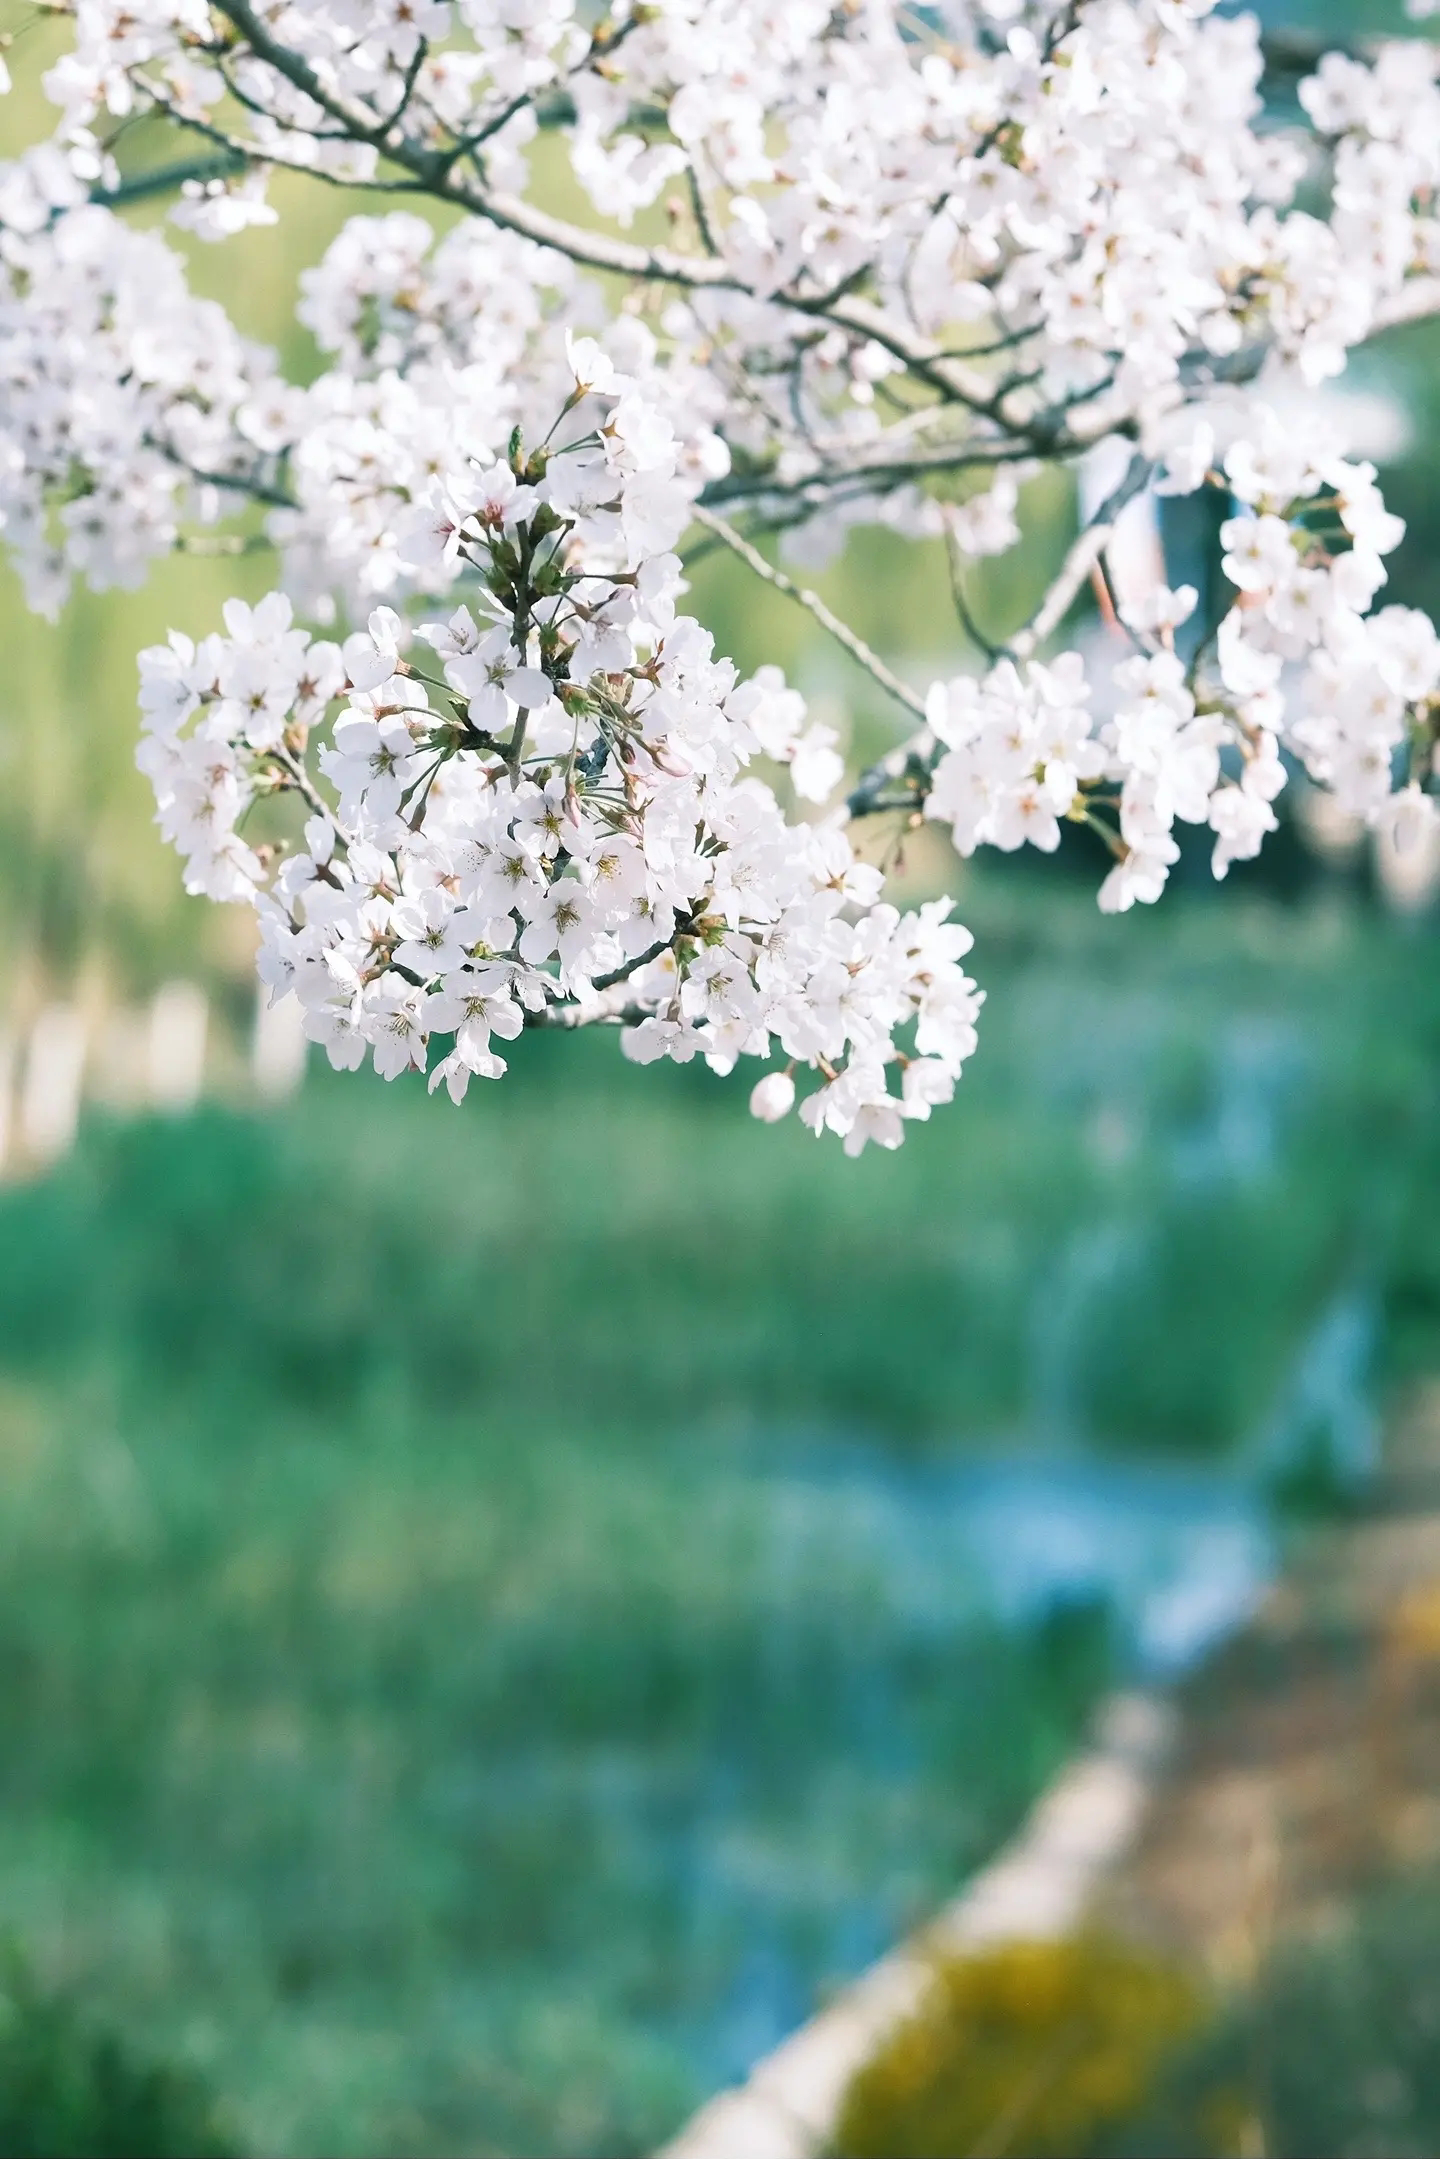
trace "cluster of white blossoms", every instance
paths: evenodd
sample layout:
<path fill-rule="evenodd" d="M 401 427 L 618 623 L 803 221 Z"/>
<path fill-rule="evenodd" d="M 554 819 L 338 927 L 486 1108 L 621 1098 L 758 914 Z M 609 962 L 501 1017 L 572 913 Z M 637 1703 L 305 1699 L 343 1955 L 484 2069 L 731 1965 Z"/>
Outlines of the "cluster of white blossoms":
<path fill-rule="evenodd" d="M 756 1114 L 775 1119 L 794 1102 L 796 1066 L 820 1077 L 800 1114 L 857 1153 L 870 1139 L 887 1146 L 950 1094 L 973 1041 L 979 994 L 958 964 L 971 942 L 941 901 L 904 915 L 880 899 L 881 874 L 857 859 L 842 822 L 789 823 L 754 759 L 788 766 L 795 793 L 828 795 L 843 771 L 832 740 L 773 668 L 742 684 L 698 623 L 675 612 L 681 563 L 644 543 L 677 457 L 673 436 L 583 341 L 562 420 L 532 452 L 515 436 L 508 456 L 436 485 L 400 535 L 401 557 L 437 590 L 463 582 L 473 602 L 420 626 L 423 662 L 394 609 L 380 608 L 342 645 L 310 641 L 282 595 L 226 609 L 227 636 L 180 637 L 142 655 L 143 763 L 193 891 L 253 901 L 260 914 L 262 979 L 301 1000 L 307 1031 L 341 1067 L 372 1059 L 385 1076 L 428 1067 L 433 1036 L 448 1044 L 430 1074 L 460 1100 L 472 1078 L 506 1071 L 498 1046 L 529 1025 L 617 1017 L 635 1060 L 703 1058 L 725 1073 L 743 1056 L 787 1060 L 756 1086 Z M 256 843 L 244 830 L 263 798 L 289 795 L 310 812 L 293 843 Z"/>
<path fill-rule="evenodd" d="M 216 480 L 237 462 L 248 471 L 256 455 L 249 433 L 258 420 L 274 361 L 241 340 L 221 305 L 192 296 L 176 254 L 153 234 L 136 231 L 86 195 L 102 161 L 73 147 L 68 158 L 47 150 L 32 153 L 0 176 L 0 525 L 35 609 L 53 614 L 77 574 L 96 589 L 140 584 L 155 556 L 173 547 L 186 509 L 212 519 L 218 507 Z"/>
<path fill-rule="evenodd" d="M 1216 876 L 1259 851 L 1295 772 L 1404 846 L 1433 823 L 1440 645 L 1426 617 L 1382 601 L 1400 525 L 1312 392 L 1385 327 L 1440 310 L 1440 48 L 1417 40 L 1297 62 L 1203 0 L 617 0 L 607 13 L 569 0 L 55 0 L 74 38 L 44 76 L 56 133 L 0 173 L 0 525 L 37 604 L 53 607 L 71 579 L 135 582 L 148 560 L 230 516 L 276 555 L 278 593 L 217 636 L 145 656 L 146 765 L 195 890 L 257 902 L 265 976 L 338 1060 L 427 1067 L 459 1092 L 521 1025 L 617 1019 L 635 1056 L 770 1056 L 820 1075 L 802 1113 L 858 1147 L 944 1099 L 971 1044 L 976 997 L 945 909 L 897 914 L 861 851 L 931 819 L 973 849 L 1056 848 L 1072 824 L 1110 855 L 1099 902 L 1116 911 L 1160 896 L 1188 825 L 1207 829 Z M 912 691 L 808 594 L 797 594 L 924 726 L 822 815 L 788 820 L 763 772 L 786 765 L 788 793 L 829 805 L 842 775 L 835 742 L 770 668 L 741 686 L 675 604 L 690 533 L 794 590 L 752 545 L 765 531 L 813 562 L 867 521 L 947 549 L 967 630 L 970 566 L 1026 543 L 1032 477 L 1107 444 L 1130 450 L 1128 479 L 1091 517 L 1033 619 L 992 648 L 988 670 Z M 142 198 L 209 242 L 270 220 L 278 170 L 376 194 L 302 278 L 297 312 L 324 360 L 300 385 L 188 288 L 180 256 L 125 215 Z M 1110 578 L 1125 653 L 1107 662 L 1054 645 L 1087 578 L 1101 579 L 1121 502 L 1201 491 L 1223 504 L 1223 599 Z M 758 1114 L 784 1113 L 794 1078 L 779 1067 L 756 1090 Z M 304 846 L 266 798 L 305 797 Z M 139 118 L 147 163 L 126 162 Z"/>
<path fill-rule="evenodd" d="M 338 363 L 302 392 L 276 386 L 268 447 L 287 451 L 285 468 L 295 507 L 274 512 L 270 529 L 287 562 L 287 589 L 315 615 L 328 618 L 336 594 L 359 611 L 416 584 L 416 566 L 404 559 L 399 540 L 413 504 L 440 483 L 461 490 L 516 426 L 537 441 L 573 386 L 564 332 L 600 327 L 605 333 L 605 366 L 620 364 L 631 387 L 626 423 L 634 429 L 643 402 L 667 448 L 649 483 L 626 491 L 626 540 L 657 554 L 677 543 L 699 489 L 729 469 L 729 451 L 714 426 L 722 405 L 710 377 L 672 362 L 660 367 L 656 335 L 633 314 L 609 324 L 597 280 L 578 277 L 566 257 L 511 233 L 472 220 L 436 243 L 433 227 L 412 213 L 351 220 L 314 270 L 304 274 L 298 316 Z"/>
<path fill-rule="evenodd" d="M 1214 875 L 1256 854 L 1278 822 L 1272 805 L 1287 783 L 1286 750 L 1351 813 L 1410 846 L 1437 811 L 1425 792 L 1440 716 L 1440 637 L 1422 611 L 1394 605 L 1370 612 L 1405 527 L 1383 505 L 1372 466 L 1347 461 L 1317 433 L 1307 444 L 1272 409 L 1245 402 L 1242 434 L 1219 447 L 1238 410 L 1219 402 L 1188 415 L 1238 512 L 1221 527 L 1222 569 L 1237 599 L 1187 664 L 1175 651 L 1175 634 L 1195 613 L 1197 592 L 1156 587 L 1122 612 L 1135 652 L 1110 670 L 1101 705 L 1078 653 L 1022 670 L 1006 659 L 980 680 L 965 676 L 932 688 L 926 715 L 939 747 L 925 803 L 926 815 L 947 823 L 963 856 L 980 846 L 1058 848 L 1065 818 L 1099 831 L 1117 858 L 1098 895 L 1107 912 L 1157 899 L 1178 856 L 1176 822 L 1212 828 Z"/>

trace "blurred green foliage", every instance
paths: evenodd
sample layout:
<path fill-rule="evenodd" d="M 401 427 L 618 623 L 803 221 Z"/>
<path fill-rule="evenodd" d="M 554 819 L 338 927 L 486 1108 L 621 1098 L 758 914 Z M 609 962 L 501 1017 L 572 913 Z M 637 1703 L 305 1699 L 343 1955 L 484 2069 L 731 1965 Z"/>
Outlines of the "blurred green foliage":
<path fill-rule="evenodd" d="M 1167 921 L 1108 922 L 1063 893 L 978 914 L 986 1035 L 953 1111 L 915 1129 L 902 1153 L 847 1163 L 793 1121 L 766 1139 L 745 1114 L 744 1089 L 696 1069 L 641 1074 L 624 1063 L 613 1035 L 522 1038 L 513 1077 L 457 1112 L 416 1083 L 321 1077 L 288 1120 L 206 1117 L 186 1131 L 162 1123 L 104 1131 L 47 1183 L 0 1199 L 0 1349 L 21 1361 L 101 1355 L 129 1375 L 138 1395 L 223 1382 L 235 1406 L 292 1398 L 315 1414 L 343 1416 L 386 1394 L 420 1418 L 458 1412 L 603 1430 L 842 1429 L 907 1448 L 1001 1435 L 1030 1420 L 1038 1335 L 1061 1300 L 1068 1242 L 1108 1223 L 1112 1247 L 1073 1346 L 1072 1382 L 1093 1433 L 1108 1442 L 1215 1453 L 1263 1418 L 1305 1323 L 1348 1272 L 1381 1268 L 1425 1159 L 1439 1007 L 1426 985 L 1432 933 L 1397 929 L 1359 909 L 1175 908 Z M 1404 1289 L 1428 1326 L 1422 1263 Z"/>
<path fill-rule="evenodd" d="M 803 2015 L 809 1975 L 871 1952 L 986 1851 L 1063 1754 L 1106 1666 L 957 1617 L 927 1637 L 897 1621 L 882 1574 L 824 1529 L 790 1560 L 762 1450 L 726 1444 L 694 1379 L 710 1281 L 741 1271 L 735 1237 L 686 1241 L 668 1228 L 696 1179 L 675 1135 L 650 1170 L 651 1273 L 607 1263 L 604 1220 L 655 1138 L 648 1121 L 593 1092 L 562 1099 L 578 1153 L 533 1214 L 483 1198 L 510 1151 L 541 1156 L 541 1111 L 467 1120 L 440 1162 L 416 1144 L 380 1159 L 394 1105 L 342 1087 L 314 1092 L 288 1127 L 219 1118 L 96 1134 L 61 1176 L 3 1206 L 5 1391 L 0 1407 L 0 1902 L 18 1927 L 156 2045 L 203 2063 L 235 2106 L 250 2146 L 269 2151 L 617 2151 L 643 2148 L 682 2116 L 717 2076 L 707 2029 L 733 1996 L 743 2017 L 756 1948 L 797 1971 L 780 2013 Z M 571 1369 L 526 1304 L 603 1305 L 616 1346 L 606 1371 L 601 1311 L 577 1323 Z M 652 1358 L 669 1377 L 664 1397 L 626 1387 Z M 691 1132 L 704 1109 L 672 1102 L 671 1122 Z M 868 1929 L 845 1950 L 844 1918 L 858 1908 Z M 758 1403 L 759 1321 L 747 1379 Z M 590 1262 L 578 1297 L 570 1251 Z"/>
<path fill-rule="evenodd" d="M 1244 2083 L 1249 2085 L 1266 2152 L 1276 2159 L 1345 2159 L 1361 2153 L 1392 2159 L 1429 2159 L 1440 2144 L 1440 1883 L 1401 1881 L 1374 1891 L 1320 1939 L 1283 1943 L 1269 1959 L 1251 1997 L 1237 2008 L 1189 2063 L 1179 2087 L 1194 2111 L 1196 2096 Z M 1157 2148 L 1148 2137 L 1135 2151 Z"/>
<path fill-rule="evenodd" d="M 199 2080 L 140 2057 L 113 2032 L 93 2026 L 67 1997 L 42 1991 L 16 1957 L 0 1977 L 0 2153 L 7 2159 L 228 2159 L 231 2146 L 218 2129 L 214 2103 Z"/>
<path fill-rule="evenodd" d="M 957 1579 L 943 1615 L 917 1613 L 883 1525 L 854 1495 L 991 1439 L 1048 1438 L 1044 1415 L 1069 1404 L 1068 1441 L 1215 1457 L 1267 1419 L 1316 1312 L 1358 1270 L 1408 1310 L 1406 1354 L 1433 1358 L 1440 1272 L 1428 1201 L 1437 1002 L 1428 930 L 1402 931 L 1358 907 L 1174 906 L 1165 920 L 1107 923 L 1062 887 L 1034 902 L 977 891 L 987 1030 L 956 1105 L 890 1155 L 849 1162 L 796 1127 L 755 1127 L 739 1090 L 697 1070 L 635 1071 L 610 1037 L 523 1040 L 512 1079 L 455 1109 L 412 1086 L 319 1075 L 287 1113 L 93 1127 L 45 1183 L 0 1192 L 0 1908 L 36 1957 L 140 2043 L 211 2078 L 247 2148 L 278 2152 L 621 2152 L 651 2145 L 838 1979 L 924 1915 L 1004 1834 L 1067 1751 L 1109 1669 L 1103 1626 L 1001 1633 Z"/>
<path fill-rule="evenodd" d="M 1275 2159 L 1427 2159 L 1440 2148 L 1440 1884 L 1424 1876 L 1384 1882 L 1333 1914 L 1324 1930 L 1282 1940 L 1268 1953 L 1253 1984 L 1213 2010 L 1199 2034 L 1158 2063 L 1150 2088 L 1129 2118 L 1104 2142 L 1105 2159 L 1149 2159 L 1162 2152 L 1176 2159 L 1238 2159 L 1259 2151 Z M 1010 2148 L 1015 2159 L 1031 2149 L 1022 2140 Z"/>

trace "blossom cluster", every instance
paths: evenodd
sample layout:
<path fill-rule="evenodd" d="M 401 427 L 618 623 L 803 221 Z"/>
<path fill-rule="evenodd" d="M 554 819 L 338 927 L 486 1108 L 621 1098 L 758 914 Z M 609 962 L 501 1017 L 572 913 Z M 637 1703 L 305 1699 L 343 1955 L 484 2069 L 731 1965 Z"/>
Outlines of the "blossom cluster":
<path fill-rule="evenodd" d="M 1273 409 L 1247 399 L 1241 407 L 1192 408 L 1188 417 L 1237 512 L 1221 526 L 1222 568 L 1236 600 L 1187 663 L 1174 648 L 1198 601 L 1194 588 L 1150 590 L 1123 611 L 1135 652 L 1095 683 L 1078 653 L 1021 668 L 1005 659 L 980 680 L 965 676 L 933 687 L 926 712 L 937 745 L 925 814 L 948 824 L 964 856 L 981 844 L 1056 850 L 1066 818 L 1095 828 L 1118 858 L 1100 889 L 1100 906 L 1110 912 L 1157 899 L 1178 856 L 1177 822 L 1211 827 L 1214 875 L 1255 856 L 1278 823 L 1273 805 L 1290 777 L 1283 753 L 1334 794 L 1343 810 L 1412 847 L 1438 816 L 1434 798 L 1425 791 L 1440 725 L 1440 637 L 1422 611 L 1394 604 L 1371 611 L 1405 526 L 1384 507 L 1373 466 L 1347 459 L 1317 431 L 1307 446 Z"/>
<path fill-rule="evenodd" d="M 94 193 L 97 129 L 142 111 L 169 117 L 225 147 L 209 177 L 177 177 L 177 219 L 216 240 L 266 216 L 267 175 L 285 165 L 365 185 L 398 163 L 416 188 L 473 214 L 428 260 L 429 232 L 414 216 L 356 221 L 311 280 L 302 311 L 340 361 L 322 394 L 270 401 L 262 448 L 296 457 L 303 506 L 295 544 L 329 546 L 345 523 L 348 433 L 378 432 L 377 461 L 397 486 L 424 449 L 404 385 L 441 427 L 498 439 L 495 391 L 546 410 L 553 384 L 529 381 L 542 316 L 594 331 L 614 305 L 574 264 L 636 276 L 658 293 L 648 371 L 663 410 L 690 415 L 702 481 L 739 462 L 731 493 L 783 511 L 812 556 L 860 517 L 935 531 L 924 475 L 1072 447 L 1122 426 L 1155 432 L 1200 384 L 1268 349 L 1323 378 L 1436 268 L 1440 105 L 1431 46 L 1392 46 L 1372 65 L 1331 54 L 1301 90 L 1311 135 L 1260 126 L 1263 58 L 1254 19 L 1213 17 L 1207 0 L 1085 0 L 1012 6 L 951 1 L 935 27 L 893 0 L 836 10 L 823 0 L 658 0 L 593 21 L 570 0 L 412 0 L 357 10 L 348 0 L 289 0 L 283 9 L 219 0 L 89 0 L 75 11 L 75 46 L 46 77 L 62 123 L 44 157 L 65 175 L 56 205 Z M 661 252 L 567 229 L 526 200 L 531 147 L 541 132 L 563 143 L 574 178 L 603 216 L 625 223 L 665 195 L 678 245 Z M 383 542 L 340 531 L 342 567 L 365 554 L 372 597 L 387 574 Z M 1318 151 L 1331 166 L 1327 215 L 1294 204 Z M 208 470 L 254 463 L 255 428 L 238 427 L 233 457 L 213 456 Z M 143 294 L 153 269 L 138 259 L 115 274 Z M 200 396 L 205 411 L 235 417 L 239 402 Z M 120 348 L 105 375 L 129 374 Z"/>
<path fill-rule="evenodd" d="M 1440 47 L 1416 40 L 1316 58 L 1292 106 L 1270 107 L 1260 25 L 1194 0 L 617 0 L 607 13 L 573 0 L 56 0 L 74 40 L 45 76 L 56 132 L 0 171 L 0 525 L 36 604 L 53 608 L 71 580 L 136 582 L 150 559 L 235 513 L 277 559 L 277 593 L 214 636 L 144 657 L 145 763 L 193 889 L 256 903 L 266 973 L 338 1059 L 425 1065 L 459 1091 L 521 1026 L 619 1018 L 634 1056 L 781 1056 L 821 1078 L 803 1114 L 854 1144 L 897 1134 L 955 1084 L 977 1007 L 947 911 L 897 912 L 862 849 L 870 814 L 947 826 L 959 850 L 1056 848 L 1072 824 L 1109 852 L 1099 903 L 1116 911 L 1160 897 L 1188 825 L 1206 830 L 1216 876 L 1259 851 L 1295 772 L 1404 846 L 1433 827 L 1440 645 L 1427 618 L 1382 599 L 1401 525 L 1313 392 L 1386 326 L 1440 310 Z M 1151 499 L 1206 490 L 1223 500 L 1223 599 L 1107 581 L 1105 505 L 1030 623 L 993 647 L 989 669 L 932 686 L 923 730 L 836 805 L 838 748 L 771 668 L 741 684 L 678 605 L 687 535 L 697 527 L 772 578 L 756 536 L 814 563 L 865 522 L 947 549 L 968 634 L 967 574 L 1032 531 L 1030 479 L 1122 445 Z M 296 383 L 190 287 L 176 249 L 125 220 L 131 200 L 163 200 L 183 233 L 213 243 L 270 220 L 279 170 L 407 199 L 349 220 L 302 279 L 297 314 L 322 354 L 319 374 Z M 1114 665 L 1049 642 L 1092 571 L 1116 602 L 1127 650 Z M 914 712 L 922 701 L 841 625 L 841 642 Z M 170 165 L 128 163 L 137 118 L 174 147 Z M 756 1092 L 761 1115 L 788 1108 L 792 1078 L 776 1070 Z M 780 794 L 828 806 L 797 822 Z"/>
<path fill-rule="evenodd" d="M 38 151 L 0 177 L 0 526 L 24 579 L 31 606 L 53 614 L 77 574 L 95 589 L 140 584 L 154 557 L 172 548 L 187 509 L 215 516 L 219 484 L 229 471 L 254 466 L 256 432 L 274 362 L 241 339 L 220 304 L 192 296 L 175 253 L 153 234 L 133 230 L 107 208 L 87 200 L 86 177 L 99 172 L 100 159 Z"/>
<path fill-rule="evenodd" d="M 462 603 L 417 633 L 433 658 L 422 664 L 396 611 L 380 607 L 345 643 L 311 642 L 282 595 L 226 608 L 227 636 L 172 640 L 142 656 L 143 762 L 192 890 L 251 901 L 260 913 L 262 979 L 303 1005 L 306 1029 L 341 1067 L 372 1059 L 386 1077 L 427 1066 L 433 1037 L 448 1044 L 430 1074 L 459 1100 L 472 1078 L 502 1075 L 502 1044 L 530 1025 L 615 1017 L 635 1060 L 703 1058 L 725 1073 L 743 1056 L 787 1060 L 756 1086 L 756 1114 L 774 1120 L 794 1102 L 797 1066 L 820 1076 L 800 1115 L 858 1152 L 870 1139 L 889 1147 L 950 1094 L 973 1041 L 978 992 L 958 964 L 971 942 L 941 901 L 901 915 L 836 819 L 792 823 L 754 763 L 788 767 L 794 793 L 828 795 L 842 771 L 832 740 L 774 668 L 742 683 L 697 622 L 676 612 L 680 561 L 645 545 L 657 498 L 674 478 L 674 437 L 583 341 L 563 419 L 539 447 L 450 475 L 411 516 L 399 545 L 433 589 L 459 587 Z M 300 832 L 257 845 L 245 829 L 263 798 L 288 796 L 309 810 Z"/>
<path fill-rule="evenodd" d="M 672 448 L 663 476 L 625 495 L 626 537 L 658 554 L 678 542 L 695 494 L 729 469 L 729 449 L 714 427 L 721 405 L 710 377 L 673 361 L 661 367 L 655 333 L 633 313 L 608 322 L 597 280 L 578 276 L 568 258 L 517 235 L 471 220 L 438 241 L 426 220 L 404 212 L 350 221 L 303 284 L 298 316 L 337 363 L 303 391 L 280 389 L 274 403 L 268 448 L 283 450 L 295 507 L 274 512 L 269 525 L 286 563 L 288 590 L 314 614 L 326 613 L 337 593 L 359 610 L 414 586 L 416 565 L 404 560 L 399 537 L 413 503 L 437 483 L 464 488 L 467 475 L 517 428 L 537 440 L 573 386 L 565 333 L 601 330 L 605 371 L 619 365 L 633 389 L 626 412 L 632 426 L 643 404 Z"/>

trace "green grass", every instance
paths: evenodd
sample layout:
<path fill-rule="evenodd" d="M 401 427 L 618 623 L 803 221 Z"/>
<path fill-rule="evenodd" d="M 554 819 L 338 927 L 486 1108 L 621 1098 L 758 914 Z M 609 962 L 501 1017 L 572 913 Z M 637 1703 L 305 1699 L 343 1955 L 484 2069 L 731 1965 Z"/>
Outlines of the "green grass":
<path fill-rule="evenodd" d="M 232 2149 L 203 2084 L 139 2057 L 110 2031 L 95 2026 L 63 1995 L 46 1993 L 35 1986 L 22 1961 L 12 1956 L 0 1982 L 0 2149 L 8 2159 L 130 2159 L 227 2159 Z"/>
<path fill-rule="evenodd" d="M 1067 1748 L 1107 1669 L 1103 1635 L 1080 1619 L 1032 1639 L 997 1633 L 960 1582 L 944 1622 L 909 1608 L 904 1575 L 833 1462 L 877 1478 L 1035 1425 L 1037 1368 L 1057 1341 L 1074 1434 L 1094 1444 L 1214 1457 L 1265 1420 L 1315 1312 L 1359 1268 L 1387 1290 L 1411 1362 L 1433 1354 L 1439 1276 L 1429 1234 L 1433 944 L 1334 906 L 1173 908 L 1169 922 L 1103 923 L 1059 886 L 1045 903 L 974 893 L 989 1004 L 983 1045 L 957 1103 L 893 1156 L 848 1163 L 795 1126 L 765 1132 L 709 1074 L 631 1070 L 608 1039 L 524 1042 L 515 1076 L 456 1111 L 414 1089 L 322 1075 L 277 1119 L 210 1110 L 188 1122 L 95 1127 L 50 1179 L 0 1199 L 0 1913 L 42 1970 L 145 2048 L 212 2083 L 243 2146 L 276 2153 L 640 2150 L 815 1997 L 923 1913 L 996 1843 Z M 1224 1139 L 1235 1071 L 1255 1068 L 1260 1141 Z"/>

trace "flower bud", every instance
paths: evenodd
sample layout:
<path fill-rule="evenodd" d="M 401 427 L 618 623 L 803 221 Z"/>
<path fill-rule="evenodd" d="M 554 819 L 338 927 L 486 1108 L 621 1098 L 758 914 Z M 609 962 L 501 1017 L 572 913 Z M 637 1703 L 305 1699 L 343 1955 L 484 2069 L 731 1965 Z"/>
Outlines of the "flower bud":
<path fill-rule="evenodd" d="M 750 1096 L 750 1109 L 753 1116 L 766 1123 L 777 1123 L 787 1115 L 793 1106 L 796 1092 L 794 1081 L 787 1072 L 777 1071 L 766 1074 L 755 1086 Z"/>

